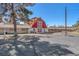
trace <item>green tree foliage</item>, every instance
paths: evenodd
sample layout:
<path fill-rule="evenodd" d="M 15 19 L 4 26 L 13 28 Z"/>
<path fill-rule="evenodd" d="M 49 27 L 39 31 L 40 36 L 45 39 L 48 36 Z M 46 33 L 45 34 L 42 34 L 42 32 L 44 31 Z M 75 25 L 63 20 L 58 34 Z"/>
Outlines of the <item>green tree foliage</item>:
<path fill-rule="evenodd" d="M 20 10 L 21 13 L 19 13 L 21 19 L 24 20 L 28 20 L 29 19 L 29 15 L 31 15 L 33 13 L 27 9 L 26 8 L 26 7 L 35 5 L 31 3 L 0 3 L 0 15 L 4 15 L 4 14 L 7 10 L 12 11 L 11 18 L 12 16 L 14 27 L 14 35 L 18 34 L 17 33 L 16 22 L 15 18 L 16 20 L 18 13 L 16 16 L 16 9 Z"/>
<path fill-rule="evenodd" d="M 25 21 L 28 21 L 29 20 L 29 16 L 32 15 L 32 11 L 29 11 L 29 10 L 25 8 L 21 8 L 22 13 L 23 11 L 23 16 L 26 16 L 21 18 Z"/>
<path fill-rule="evenodd" d="M 75 27 L 79 26 L 79 20 L 73 25 L 71 26 Z"/>

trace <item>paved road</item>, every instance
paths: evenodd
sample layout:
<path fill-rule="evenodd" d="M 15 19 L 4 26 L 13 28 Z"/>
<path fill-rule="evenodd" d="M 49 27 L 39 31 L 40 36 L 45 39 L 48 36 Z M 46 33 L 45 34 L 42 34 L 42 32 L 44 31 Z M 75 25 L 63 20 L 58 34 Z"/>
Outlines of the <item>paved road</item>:
<path fill-rule="evenodd" d="M 19 34 L 19 37 L 15 38 L 17 39 L 17 41 L 11 40 L 6 41 L 2 40 L 0 40 L 0 55 L 27 55 L 25 56 L 29 55 L 31 56 L 34 55 L 32 56 L 37 55 L 35 56 L 40 55 L 52 56 L 56 55 L 54 56 L 58 55 L 56 56 L 62 56 L 62 55 L 66 56 L 75 55 L 79 55 L 79 37 L 77 36 L 70 35 L 66 36 L 65 37 L 64 33 L 55 33 L 51 34 L 22 34 L 24 35 Z M 13 39 L 12 37 L 11 39 Z"/>
<path fill-rule="evenodd" d="M 79 55 L 79 36 L 70 35 L 66 36 L 65 37 L 64 33 L 53 33 L 55 34 L 51 34 L 50 37 L 46 36 L 47 37 L 40 37 L 40 41 L 45 41 L 50 43 L 51 44 L 56 44 L 68 46 L 69 47 L 64 47 L 67 49 L 71 51 L 76 55 Z"/>

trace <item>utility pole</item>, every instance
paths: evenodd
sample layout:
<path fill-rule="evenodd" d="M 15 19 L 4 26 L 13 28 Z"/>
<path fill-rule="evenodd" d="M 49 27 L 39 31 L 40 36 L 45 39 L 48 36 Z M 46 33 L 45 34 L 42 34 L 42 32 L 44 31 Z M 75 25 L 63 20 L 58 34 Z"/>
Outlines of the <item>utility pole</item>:
<path fill-rule="evenodd" d="M 65 36 L 67 36 L 67 7 L 65 5 Z"/>

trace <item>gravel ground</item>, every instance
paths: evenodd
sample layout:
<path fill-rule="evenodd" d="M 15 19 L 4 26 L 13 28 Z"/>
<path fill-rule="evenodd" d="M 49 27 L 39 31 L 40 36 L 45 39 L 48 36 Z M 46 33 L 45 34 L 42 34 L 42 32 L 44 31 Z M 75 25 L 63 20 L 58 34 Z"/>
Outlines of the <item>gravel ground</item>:
<path fill-rule="evenodd" d="M 52 34 L 33 34 L 29 35 L 31 34 L 25 35 L 24 35 L 14 38 L 16 37 L 11 37 L 10 40 L 6 40 L 2 39 L 0 41 L 0 56 L 78 56 L 79 54 L 79 37 L 77 36 L 71 35 L 65 36 L 64 33 L 54 33 Z"/>

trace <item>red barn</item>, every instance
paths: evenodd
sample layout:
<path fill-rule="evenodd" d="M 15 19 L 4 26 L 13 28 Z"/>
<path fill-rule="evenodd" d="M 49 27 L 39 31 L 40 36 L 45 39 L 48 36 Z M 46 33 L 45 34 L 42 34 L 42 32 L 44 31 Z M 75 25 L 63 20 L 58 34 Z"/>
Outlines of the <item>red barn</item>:
<path fill-rule="evenodd" d="M 40 33 L 44 33 L 48 31 L 47 28 L 46 24 L 42 18 L 33 17 L 35 18 L 31 18 L 33 19 L 28 22 L 28 23 L 32 28 L 30 30 L 31 32 Z"/>

